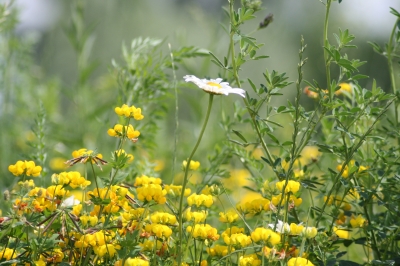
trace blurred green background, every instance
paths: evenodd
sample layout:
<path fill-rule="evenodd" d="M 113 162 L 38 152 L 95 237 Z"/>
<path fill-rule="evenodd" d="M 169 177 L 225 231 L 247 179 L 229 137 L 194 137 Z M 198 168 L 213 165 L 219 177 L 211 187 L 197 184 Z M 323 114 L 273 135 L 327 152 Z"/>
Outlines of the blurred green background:
<path fill-rule="evenodd" d="M 168 42 L 174 50 L 182 46 L 194 46 L 211 51 L 220 58 L 226 55 L 229 38 L 221 25 L 227 25 L 226 17 L 221 7 L 227 5 L 227 1 L 207 0 L 162 0 L 130 1 L 124 0 L 102 1 L 95 0 L 83 1 L 22 0 L 13 2 L 12 6 L 17 12 L 3 12 L 0 36 L 0 66 L 1 70 L 0 105 L 0 145 L 0 186 L 4 192 L 15 183 L 7 167 L 18 160 L 29 159 L 34 155 L 44 160 L 48 178 L 53 172 L 62 171 L 52 158 L 69 159 L 72 151 L 85 147 L 102 153 L 107 160 L 117 141 L 106 134 L 107 129 L 119 121 L 112 109 L 124 102 L 119 92 L 118 73 L 111 64 L 112 60 L 122 64 L 122 43 L 129 47 L 133 39 L 141 36 L 165 40 L 159 48 L 164 57 L 169 55 Z M 295 81 L 297 77 L 298 52 L 302 34 L 308 46 L 305 55 L 310 59 L 304 68 L 304 78 L 311 81 L 315 79 L 321 86 L 325 81 L 325 71 L 323 63 L 322 35 L 325 6 L 318 0 L 271 0 L 263 2 L 263 9 L 256 18 L 243 27 L 248 32 L 255 30 L 252 36 L 265 45 L 258 54 L 270 55 L 269 59 L 249 62 L 240 74 L 242 79 L 251 78 L 256 85 L 262 83 L 264 69 L 286 72 L 290 80 Z M 362 73 L 372 78 L 360 81 L 363 87 L 370 88 L 373 77 L 378 85 L 389 92 L 390 86 L 386 59 L 373 51 L 366 41 L 372 41 L 382 45 L 388 40 L 395 18 L 390 12 L 389 6 L 400 11 L 400 2 L 396 0 L 343 0 L 341 4 L 334 2 L 331 10 L 330 37 L 334 42 L 333 33 L 338 33 L 338 28 L 347 29 L 357 37 L 354 42 L 359 48 L 346 51 L 350 58 L 358 58 L 369 63 L 360 68 Z M 178 150 L 177 169 L 182 160 L 187 157 L 198 134 L 205 111 L 208 96 L 193 86 L 189 85 L 179 89 L 180 146 Z M 147 156 L 152 159 L 164 159 L 166 165 L 171 164 L 175 133 L 173 86 L 169 86 L 171 97 L 153 99 L 164 106 L 166 116 L 158 120 L 160 127 L 152 140 L 160 147 Z M 202 161 L 215 143 L 225 139 L 225 133 L 217 125 L 222 110 L 229 114 L 235 101 L 240 101 L 239 97 L 234 96 L 216 100 L 213 119 L 210 123 L 205 141 L 201 146 L 196 159 Z M 217 77 L 220 70 L 210 62 L 210 57 L 197 57 L 183 61 L 176 73 L 179 82 L 185 74 L 194 74 L 200 77 Z M 279 105 L 294 97 L 295 84 L 284 89 L 285 96 L 273 105 Z M 138 161 L 146 149 L 140 147 L 146 140 L 146 132 L 142 132 L 143 139 L 132 150 Z M 273 14 L 274 21 L 265 29 L 257 30 L 259 24 L 269 13 Z M 145 120 L 155 119 L 160 116 L 152 108 L 144 110 Z M 43 142 L 31 132 L 37 132 L 43 119 Z M 312 108 L 312 102 L 304 98 L 302 102 L 307 108 Z M 167 68 L 167 75 L 173 85 L 173 72 Z M 141 108 L 141 103 L 134 100 L 130 103 Z M 243 88 L 250 91 L 249 83 L 244 83 Z"/>

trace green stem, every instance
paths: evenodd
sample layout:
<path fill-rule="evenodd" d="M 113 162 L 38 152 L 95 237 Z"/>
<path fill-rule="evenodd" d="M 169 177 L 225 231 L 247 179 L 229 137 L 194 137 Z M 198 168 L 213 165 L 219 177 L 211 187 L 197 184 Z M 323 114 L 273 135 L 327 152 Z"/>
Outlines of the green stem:
<path fill-rule="evenodd" d="M 234 10 L 233 6 L 234 4 L 234 0 L 230 0 L 230 16 L 231 20 L 230 39 L 230 45 L 229 49 L 231 53 L 232 65 L 233 73 L 236 84 L 240 89 L 241 85 L 238 73 L 238 68 L 236 64 L 235 55 L 234 42 L 233 37 L 235 33 L 235 28 L 236 26 L 234 20 Z M 260 140 L 262 146 L 266 154 L 268 160 L 273 164 L 274 161 L 272 156 L 262 136 L 255 117 L 257 113 L 252 110 L 250 105 L 246 98 L 243 99 L 243 100 L 245 104 L 253 123 L 258 136 Z"/>
<path fill-rule="evenodd" d="M 329 54 L 325 49 L 324 51 L 324 56 L 326 72 L 327 84 L 327 88 L 329 92 L 329 96 L 330 102 L 332 102 L 333 96 L 333 89 L 335 88 L 331 88 L 330 66 Z M 328 39 L 328 28 L 329 14 L 331 2 L 331 0 L 327 0 L 326 7 L 326 11 L 324 25 L 324 31 L 323 35 L 324 41 L 324 45 L 328 50 L 330 46 Z"/>
<path fill-rule="evenodd" d="M 201 141 L 207 125 L 211 111 L 213 100 L 213 94 L 209 94 L 209 101 L 206 115 L 200 134 L 196 143 L 189 157 L 188 158 L 183 181 L 179 204 L 179 209 L 178 213 L 179 223 L 178 230 L 179 228 L 179 233 L 178 254 L 177 252 L 178 258 L 178 265 L 181 265 L 182 257 L 181 258 L 182 253 L 183 231 L 183 202 L 184 194 L 188 180 L 188 174 L 190 166 L 190 163 Z"/>
<path fill-rule="evenodd" d="M 397 96 L 398 98 L 395 80 L 395 76 L 393 70 L 392 58 L 393 46 L 393 41 L 395 34 L 397 26 L 397 21 L 398 23 L 399 19 L 397 19 L 392 30 L 389 41 L 387 51 L 388 65 L 391 83 L 393 94 Z M 399 121 L 398 112 L 399 105 L 399 101 L 397 98 L 394 105 L 395 123 L 395 128 L 398 128 Z M 400 146 L 400 139 L 398 136 L 397 141 Z"/>

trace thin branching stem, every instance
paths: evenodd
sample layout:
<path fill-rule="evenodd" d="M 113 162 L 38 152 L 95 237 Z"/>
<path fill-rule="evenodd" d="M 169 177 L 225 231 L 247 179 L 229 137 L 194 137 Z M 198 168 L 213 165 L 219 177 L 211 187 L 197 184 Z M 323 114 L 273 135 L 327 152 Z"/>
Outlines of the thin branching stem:
<path fill-rule="evenodd" d="M 178 253 L 178 265 L 181 265 L 181 261 L 183 236 L 183 202 L 184 194 L 188 181 L 188 175 L 190 167 L 190 164 L 195 153 L 201 141 L 207 125 L 210 115 L 212 107 L 213 99 L 214 95 L 213 94 L 209 94 L 209 99 L 206 116 L 199 136 L 197 141 L 190 155 L 187 160 L 187 164 L 185 168 L 185 172 L 182 187 L 181 195 L 180 195 L 178 215 L 179 224 L 178 228 L 179 232 L 179 236 Z"/>

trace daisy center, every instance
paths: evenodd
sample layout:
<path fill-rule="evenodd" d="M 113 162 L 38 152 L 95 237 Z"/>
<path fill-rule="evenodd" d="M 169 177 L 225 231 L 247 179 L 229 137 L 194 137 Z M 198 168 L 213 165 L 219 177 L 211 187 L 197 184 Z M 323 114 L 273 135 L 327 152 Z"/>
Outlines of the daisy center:
<path fill-rule="evenodd" d="M 219 89 L 223 87 L 219 84 L 214 82 L 209 81 L 211 82 L 207 82 L 207 85 L 219 88 Z"/>

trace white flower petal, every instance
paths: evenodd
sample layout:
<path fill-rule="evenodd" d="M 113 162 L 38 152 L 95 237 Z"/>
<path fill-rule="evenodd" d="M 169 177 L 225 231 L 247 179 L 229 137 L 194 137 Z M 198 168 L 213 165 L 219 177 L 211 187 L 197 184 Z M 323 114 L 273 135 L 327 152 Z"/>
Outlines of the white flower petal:
<path fill-rule="evenodd" d="M 223 80 L 222 78 L 212 79 L 209 80 L 205 79 L 200 79 L 193 75 L 187 75 L 183 77 L 186 82 L 192 82 L 198 86 L 198 87 L 207 92 L 213 94 L 225 95 L 229 95 L 230 93 L 237 94 L 243 97 L 245 97 L 245 92 L 243 89 L 230 87 L 228 82 L 222 82 Z"/>
<path fill-rule="evenodd" d="M 75 198 L 73 194 L 72 196 L 71 196 L 66 199 L 61 203 L 61 207 L 70 207 L 80 204 L 80 201 L 76 199 Z"/>

